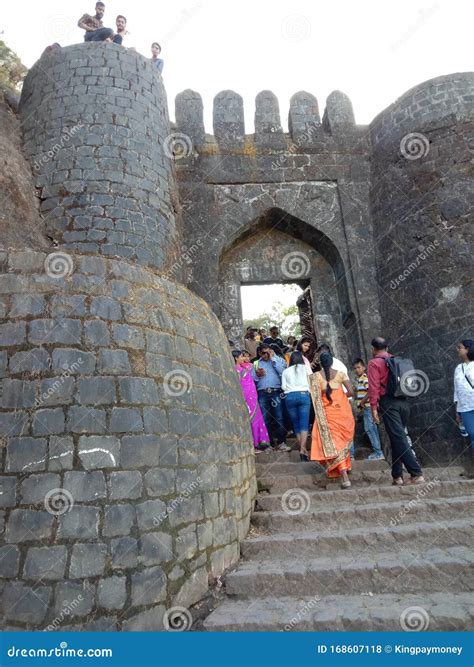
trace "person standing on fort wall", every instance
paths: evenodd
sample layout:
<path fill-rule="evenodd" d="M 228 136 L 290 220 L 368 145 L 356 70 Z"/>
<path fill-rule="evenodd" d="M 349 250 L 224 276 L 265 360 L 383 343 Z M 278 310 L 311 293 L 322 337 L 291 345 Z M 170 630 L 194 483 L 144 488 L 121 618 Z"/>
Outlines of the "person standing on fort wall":
<path fill-rule="evenodd" d="M 160 73 L 161 74 L 163 70 L 164 62 L 159 56 L 161 52 L 161 45 L 157 42 L 153 42 L 151 46 L 152 57 L 152 61 L 155 66 Z"/>
<path fill-rule="evenodd" d="M 84 41 L 104 41 L 113 39 L 114 42 L 117 36 L 114 37 L 114 31 L 110 28 L 104 28 L 102 19 L 105 11 L 105 4 L 102 2 L 97 2 L 95 6 L 95 15 L 93 16 L 86 13 L 78 20 L 78 27 L 85 30 Z M 121 43 L 121 37 L 120 40 L 116 43 Z"/>

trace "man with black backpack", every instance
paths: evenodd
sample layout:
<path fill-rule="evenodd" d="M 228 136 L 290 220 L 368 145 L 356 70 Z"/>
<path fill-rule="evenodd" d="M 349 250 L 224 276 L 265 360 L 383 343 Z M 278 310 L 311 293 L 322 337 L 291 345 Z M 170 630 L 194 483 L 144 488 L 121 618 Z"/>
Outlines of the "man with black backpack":
<path fill-rule="evenodd" d="M 368 363 L 368 376 L 369 384 L 368 395 L 374 421 L 380 424 L 379 409 L 391 444 L 393 485 L 400 486 L 404 485 L 403 476 L 403 464 L 410 475 L 410 482 L 416 484 L 424 482 L 423 473 L 408 442 L 406 428 L 410 410 L 406 397 L 410 395 L 409 389 L 405 391 L 405 385 L 414 371 L 413 363 L 409 360 L 396 357 L 388 353 L 386 340 L 381 337 L 376 337 L 371 341 L 373 358 Z"/>

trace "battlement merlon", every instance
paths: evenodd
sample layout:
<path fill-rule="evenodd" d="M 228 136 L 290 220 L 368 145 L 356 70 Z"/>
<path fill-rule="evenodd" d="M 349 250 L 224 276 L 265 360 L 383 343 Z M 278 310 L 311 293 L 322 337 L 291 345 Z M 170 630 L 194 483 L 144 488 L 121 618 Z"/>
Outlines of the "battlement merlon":
<path fill-rule="evenodd" d="M 291 144 L 302 150 L 316 147 L 327 137 L 351 136 L 367 126 L 356 126 L 352 105 L 349 97 L 340 91 L 334 91 L 328 96 L 322 122 L 320 115 L 318 102 L 315 96 L 305 91 L 300 91 L 291 96 L 288 120 L 289 134 L 284 133 L 281 123 L 278 99 L 272 91 L 261 91 L 255 98 L 255 131 L 253 135 L 245 135 L 245 128 L 243 99 L 239 94 L 231 90 L 223 90 L 216 95 L 213 102 L 213 126 L 214 134 L 212 138 L 222 152 L 243 151 L 247 139 L 254 143 L 255 150 L 286 151 Z M 202 97 L 196 91 L 186 90 L 177 95 L 175 102 L 176 129 L 190 137 L 197 151 L 202 148 L 206 139 L 204 125 Z"/>

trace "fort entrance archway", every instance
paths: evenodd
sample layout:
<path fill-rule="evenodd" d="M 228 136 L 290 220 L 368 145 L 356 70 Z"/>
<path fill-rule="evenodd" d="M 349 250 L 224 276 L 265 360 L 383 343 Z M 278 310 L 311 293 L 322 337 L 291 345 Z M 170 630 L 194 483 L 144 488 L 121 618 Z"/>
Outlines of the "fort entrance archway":
<path fill-rule="evenodd" d="M 302 221 L 277 208 L 271 208 L 246 226 L 236 238 L 232 238 L 221 254 L 219 264 L 219 295 L 217 313 L 229 338 L 240 342 L 243 334 L 242 307 L 240 290 L 242 285 L 281 283 L 296 283 L 303 289 L 310 287 L 313 308 L 314 330 L 318 339 L 329 341 L 338 355 L 346 359 L 359 352 L 361 343 L 356 319 L 351 306 L 347 286 L 346 268 L 336 247 L 326 235 Z M 261 304 L 264 311 L 267 304 Z"/>

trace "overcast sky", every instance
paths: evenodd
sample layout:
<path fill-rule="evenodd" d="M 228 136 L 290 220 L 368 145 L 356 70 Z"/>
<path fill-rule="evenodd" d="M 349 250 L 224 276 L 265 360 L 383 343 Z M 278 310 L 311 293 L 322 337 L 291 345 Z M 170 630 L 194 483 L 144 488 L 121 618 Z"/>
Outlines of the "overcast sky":
<path fill-rule="evenodd" d="M 237 2 L 218 0 L 106 0 L 105 25 L 113 27 L 117 13 L 127 15 L 130 34 L 127 44 L 147 56 L 152 40 L 161 41 L 165 63 L 164 75 L 171 115 L 174 119 L 174 96 L 183 89 L 191 88 L 199 92 L 204 99 L 206 131 L 212 132 L 212 99 L 222 89 L 232 89 L 243 96 L 246 116 L 246 133 L 253 133 L 254 98 L 260 90 L 271 89 L 279 98 L 283 125 L 286 130 L 289 99 L 297 90 L 306 90 L 317 96 L 322 114 L 328 94 L 335 89 L 343 90 L 352 99 L 357 123 L 365 124 L 412 86 L 438 75 L 473 69 L 472 28 L 474 24 L 474 3 L 470 0 L 363 0 L 353 1 L 329 0 L 241 0 Z M 4 31 L 2 37 L 20 56 L 27 66 L 32 66 L 47 44 L 58 41 L 62 46 L 82 41 L 82 32 L 77 27 L 77 20 L 85 12 L 93 13 L 95 0 L 24 0 L 20 3 L 3 1 L 0 30 Z"/>

